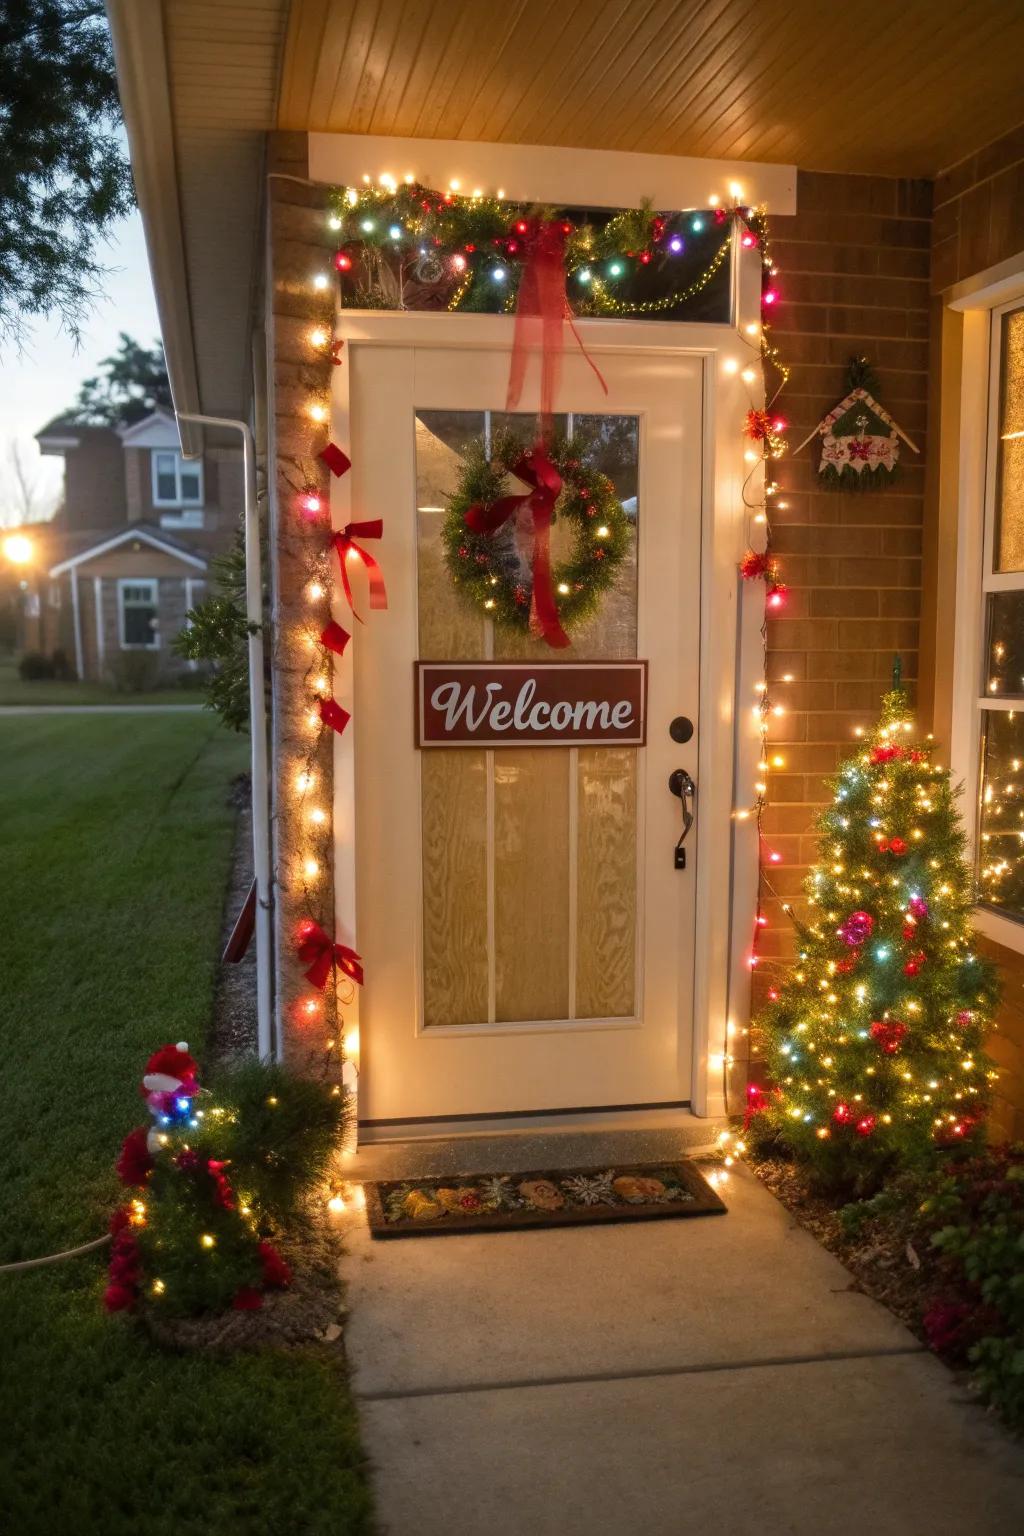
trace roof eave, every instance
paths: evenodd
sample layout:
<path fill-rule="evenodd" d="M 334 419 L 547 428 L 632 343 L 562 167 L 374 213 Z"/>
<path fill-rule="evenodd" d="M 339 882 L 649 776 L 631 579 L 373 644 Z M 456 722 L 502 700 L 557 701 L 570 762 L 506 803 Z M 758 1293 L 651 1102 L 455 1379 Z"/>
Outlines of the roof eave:
<path fill-rule="evenodd" d="M 176 412 L 200 413 L 201 409 L 179 199 L 161 0 L 105 0 L 113 44 L 120 97 L 125 121 L 131 163 L 164 345 L 169 382 Z M 178 421 L 181 445 L 186 458 L 202 453 L 202 429 L 196 423 Z"/>

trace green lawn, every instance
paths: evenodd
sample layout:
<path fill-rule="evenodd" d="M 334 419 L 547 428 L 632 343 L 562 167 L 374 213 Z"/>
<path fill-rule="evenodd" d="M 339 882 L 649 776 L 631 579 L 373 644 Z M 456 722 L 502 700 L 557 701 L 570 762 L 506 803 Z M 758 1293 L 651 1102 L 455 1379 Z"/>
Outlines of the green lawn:
<path fill-rule="evenodd" d="M 122 1135 L 143 1118 L 137 1087 L 146 1055 L 164 1041 L 186 1038 L 201 1060 L 215 973 L 222 899 L 233 829 L 228 783 L 245 764 L 245 746 L 207 716 L 0 718 L 0 876 L 4 898 L 0 937 L 0 1039 L 0 1263 L 80 1244 L 102 1232 L 120 1190 L 111 1167 Z M 306 1536 L 350 1536 L 370 1530 L 369 1504 L 353 1406 L 325 1352 L 266 1353 L 225 1359 L 160 1352 L 132 1320 L 103 1313 L 104 1250 L 42 1270 L 0 1277 L 0 1527 L 17 1536 Z"/>
<path fill-rule="evenodd" d="M 201 690 L 173 688 L 135 693 L 122 693 L 100 683 L 74 682 L 51 680 L 25 681 L 18 675 L 17 660 L 9 656 L 0 656 L 0 707 L 15 705 L 39 705 L 173 703 L 187 703 L 202 704 L 204 695 Z"/>

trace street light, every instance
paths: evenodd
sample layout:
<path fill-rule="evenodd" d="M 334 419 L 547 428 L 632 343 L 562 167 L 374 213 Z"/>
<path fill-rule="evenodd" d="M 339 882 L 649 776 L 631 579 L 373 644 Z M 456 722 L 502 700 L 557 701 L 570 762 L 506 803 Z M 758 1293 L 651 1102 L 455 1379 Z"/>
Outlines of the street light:
<path fill-rule="evenodd" d="M 4 557 L 13 565 L 28 565 L 32 560 L 34 552 L 32 540 L 27 535 L 14 533 L 4 539 L 2 549 Z"/>

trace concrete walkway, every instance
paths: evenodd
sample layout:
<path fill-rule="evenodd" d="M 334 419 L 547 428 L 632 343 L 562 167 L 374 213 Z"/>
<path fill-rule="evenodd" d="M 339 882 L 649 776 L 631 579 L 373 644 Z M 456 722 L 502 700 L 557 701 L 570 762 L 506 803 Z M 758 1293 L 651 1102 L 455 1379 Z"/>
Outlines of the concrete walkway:
<path fill-rule="evenodd" d="M 795 1536 L 1018 1536 L 1024 1527 L 1024 1452 L 966 1398 L 963 1387 L 885 1309 L 850 1289 L 850 1277 L 745 1169 L 723 1185 L 729 1215 L 650 1223 L 372 1242 L 360 1215 L 347 1222 L 345 1272 L 350 1312 L 346 1337 L 367 1451 L 374 1466 L 380 1525 L 386 1536 Z M 464 1146 L 458 1163 L 466 1170 L 493 1167 Z M 509 1169 L 532 1166 L 512 1156 Z"/>

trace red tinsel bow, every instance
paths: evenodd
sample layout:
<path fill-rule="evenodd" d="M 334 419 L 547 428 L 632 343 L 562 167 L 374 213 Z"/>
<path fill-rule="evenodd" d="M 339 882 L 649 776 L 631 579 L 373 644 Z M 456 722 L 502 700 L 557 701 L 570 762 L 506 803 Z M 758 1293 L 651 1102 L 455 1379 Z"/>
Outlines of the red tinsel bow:
<path fill-rule="evenodd" d="M 324 989 L 333 966 L 337 965 L 343 974 L 362 986 L 364 977 L 360 956 L 351 948 L 343 944 L 333 942 L 319 924 L 310 919 L 303 922 L 300 928 L 297 943 L 297 951 L 300 962 L 308 967 L 305 973 L 307 980 L 320 990 Z"/>
<path fill-rule="evenodd" d="M 554 648 L 564 648 L 570 643 L 560 623 L 552 585 L 550 559 L 550 529 L 553 511 L 562 487 L 561 477 L 542 445 L 537 445 L 521 457 L 512 468 L 512 474 L 533 488 L 528 493 L 501 497 L 487 507 L 476 503 L 466 510 L 465 523 L 472 532 L 492 534 L 522 508 L 530 507 L 533 516 L 532 595 L 532 614 L 546 642 Z"/>
<path fill-rule="evenodd" d="M 539 326 L 541 359 L 541 407 L 542 431 L 549 430 L 564 341 L 563 324 L 567 321 L 581 351 L 607 394 L 607 384 L 585 347 L 575 327 L 565 288 L 565 241 L 567 226 L 558 219 L 531 219 L 524 233 L 525 258 L 519 286 L 506 407 L 510 411 L 519 406 L 528 358 Z"/>
<path fill-rule="evenodd" d="M 363 622 L 354 607 L 347 567 L 347 556 L 353 552 L 362 562 L 367 571 L 369 583 L 369 604 L 371 609 L 386 609 L 388 605 L 385 585 L 380 566 L 372 555 L 355 542 L 356 538 L 380 539 L 383 532 L 383 521 L 379 519 L 348 523 L 343 530 L 334 534 L 332 541 L 338 555 L 343 589 L 353 615 L 359 622 Z"/>

